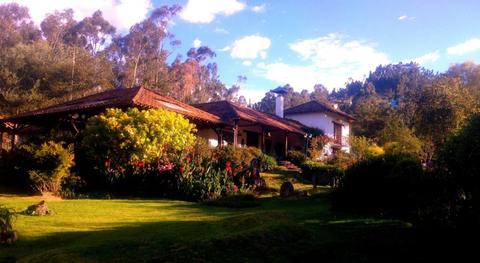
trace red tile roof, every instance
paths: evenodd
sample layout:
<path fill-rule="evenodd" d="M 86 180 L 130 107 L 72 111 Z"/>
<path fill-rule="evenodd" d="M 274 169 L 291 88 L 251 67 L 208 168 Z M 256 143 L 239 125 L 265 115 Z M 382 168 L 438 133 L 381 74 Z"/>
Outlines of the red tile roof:
<path fill-rule="evenodd" d="M 72 113 L 81 110 L 99 110 L 107 108 L 136 106 L 146 108 L 160 108 L 179 113 L 190 119 L 199 120 L 215 123 L 221 123 L 221 119 L 217 116 L 201 110 L 197 108 L 181 102 L 169 97 L 161 95 L 154 91 L 143 87 L 138 87 L 127 89 L 114 89 L 95 94 L 78 99 L 48 107 L 20 114 L 2 119 L 2 121 L 7 121 L 16 122 L 31 118 L 33 117 L 64 113 Z"/>
<path fill-rule="evenodd" d="M 233 125 L 235 120 L 241 120 L 249 122 L 257 123 L 263 125 L 287 131 L 302 134 L 306 134 L 303 130 L 303 125 L 295 121 L 290 120 L 281 118 L 275 115 L 270 114 L 262 112 L 234 103 L 227 101 L 220 101 L 216 102 L 207 103 L 192 105 L 202 110 L 218 115 L 222 120 L 224 122 L 228 124 Z"/>
<path fill-rule="evenodd" d="M 317 101 L 311 101 L 285 110 L 284 113 L 286 115 L 300 114 L 304 113 L 319 112 L 329 112 L 337 114 L 346 118 L 350 120 L 354 120 L 356 119 L 352 116 L 338 109 L 336 109 L 332 106 L 326 103 L 321 102 Z"/>

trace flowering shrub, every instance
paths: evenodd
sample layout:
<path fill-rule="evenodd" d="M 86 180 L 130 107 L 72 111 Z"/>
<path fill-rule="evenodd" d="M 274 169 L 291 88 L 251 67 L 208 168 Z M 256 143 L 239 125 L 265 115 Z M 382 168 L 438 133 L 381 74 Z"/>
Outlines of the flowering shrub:
<path fill-rule="evenodd" d="M 178 192 L 182 198 L 190 200 L 206 200 L 215 199 L 228 194 L 237 192 L 238 188 L 233 183 L 233 175 L 229 162 L 224 170 L 216 167 L 216 163 L 210 159 L 204 159 L 200 164 L 191 162 L 184 162 L 183 165 L 179 165 L 177 173 L 178 175 L 178 184 L 177 182 Z"/>
<path fill-rule="evenodd" d="M 173 161 L 184 154 L 195 142 L 195 126 L 182 116 L 176 113 L 160 109 L 140 110 L 133 108 L 125 111 L 118 109 L 109 109 L 104 113 L 90 118 L 82 135 L 80 150 L 84 161 L 89 165 L 93 167 L 97 174 L 104 176 L 108 183 L 129 176 L 141 177 L 154 171 L 160 173 L 174 169 Z"/>
<path fill-rule="evenodd" d="M 299 151 L 289 151 L 287 154 L 287 160 L 294 164 L 294 165 L 299 166 L 307 160 L 307 157 L 303 152 Z"/>

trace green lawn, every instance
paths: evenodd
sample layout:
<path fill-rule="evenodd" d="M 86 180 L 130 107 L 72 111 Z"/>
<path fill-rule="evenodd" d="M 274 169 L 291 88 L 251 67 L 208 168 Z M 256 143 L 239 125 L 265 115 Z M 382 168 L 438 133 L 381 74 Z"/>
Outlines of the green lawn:
<path fill-rule="evenodd" d="M 329 209 L 328 190 L 320 188 L 313 197 L 302 200 L 285 200 L 272 195 L 261 198 L 260 207 L 237 209 L 208 206 L 204 204 L 167 200 L 48 200 L 48 205 L 55 213 L 49 216 L 39 217 L 19 215 L 15 223 L 21 239 L 14 245 L 0 245 L 0 262 L 103 262 L 107 261 L 124 262 L 164 261 L 175 262 L 223 262 L 227 261 L 242 262 L 286 262 L 306 260 L 313 257 L 313 261 L 330 262 L 399 262 L 431 259 L 435 245 L 421 246 L 427 242 L 440 242 L 433 236 L 418 232 L 406 224 L 396 220 L 383 220 L 346 214 L 332 213 Z M 4 196 L 0 196 L 0 202 L 19 211 L 31 204 L 40 201 L 39 197 Z M 291 180 L 290 173 L 266 174 L 271 184 L 278 180 Z M 295 182 L 305 189 L 309 190 L 309 185 Z M 444 259 L 441 249 L 434 254 Z"/>

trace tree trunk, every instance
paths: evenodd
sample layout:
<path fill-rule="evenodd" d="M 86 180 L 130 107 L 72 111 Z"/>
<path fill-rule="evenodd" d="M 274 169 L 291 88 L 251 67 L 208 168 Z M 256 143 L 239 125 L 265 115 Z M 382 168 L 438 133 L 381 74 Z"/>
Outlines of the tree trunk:
<path fill-rule="evenodd" d="M 73 99 L 73 95 L 74 77 L 75 72 L 76 56 L 76 49 L 74 45 L 73 47 L 72 64 L 71 79 L 70 92 L 69 96 L 69 100 L 71 100 Z"/>

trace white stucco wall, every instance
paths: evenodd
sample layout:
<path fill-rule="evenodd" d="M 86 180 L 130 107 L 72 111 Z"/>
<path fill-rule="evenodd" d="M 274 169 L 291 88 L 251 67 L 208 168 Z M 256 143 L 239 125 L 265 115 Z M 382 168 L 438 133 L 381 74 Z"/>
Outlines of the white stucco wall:
<path fill-rule="evenodd" d="M 313 113 L 291 114 L 286 114 L 284 118 L 295 120 L 301 123 L 306 126 L 320 129 L 324 131 L 325 135 L 333 139 L 334 137 L 334 125 L 333 121 L 335 121 L 342 124 L 342 137 L 349 138 L 350 134 L 350 124 L 347 119 L 339 115 L 331 113 L 319 112 L 311 112 Z M 325 153 L 328 155 L 332 154 L 331 145 L 327 144 L 325 148 Z M 347 145 L 340 149 L 346 152 L 350 152 L 350 148 L 347 141 Z"/>

